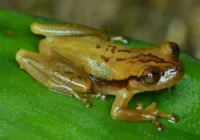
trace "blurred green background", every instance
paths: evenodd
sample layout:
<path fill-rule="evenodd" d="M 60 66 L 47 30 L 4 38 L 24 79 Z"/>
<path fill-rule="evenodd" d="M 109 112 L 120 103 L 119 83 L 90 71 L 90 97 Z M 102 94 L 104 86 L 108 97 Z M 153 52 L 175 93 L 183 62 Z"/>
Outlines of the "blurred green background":
<path fill-rule="evenodd" d="M 93 27 L 104 27 L 108 28 L 111 32 L 152 43 L 156 44 L 160 44 L 165 41 L 173 41 L 177 43 L 181 46 L 182 51 L 197 58 L 200 58 L 200 1 L 198 0 L 153 0 L 0 0 L 0 8 L 6 8 L 15 10 L 30 14 L 47 17 L 54 18 L 65 22 L 89 25 Z"/>

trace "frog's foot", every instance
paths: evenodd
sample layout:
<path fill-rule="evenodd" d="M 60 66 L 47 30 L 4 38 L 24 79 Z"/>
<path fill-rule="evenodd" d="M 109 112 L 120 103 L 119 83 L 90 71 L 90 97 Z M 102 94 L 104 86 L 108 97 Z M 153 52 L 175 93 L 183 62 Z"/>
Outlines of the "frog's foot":
<path fill-rule="evenodd" d="M 137 103 L 137 107 L 138 108 L 134 109 L 127 108 L 127 106 L 134 94 L 132 94 L 129 92 L 125 92 L 123 89 L 120 93 L 122 94 L 120 94 L 117 95 L 112 106 L 111 112 L 111 116 L 115 119 L 130 121 L 152 121 L 152 122 L 157 129 L 157 130 L 161 131 L 163 127 L 162 126 L 158 121 L 157 118 L 160 117 L 168 118 L 169 122 L 174 123 L 176 122 L 176 118 L 175 115 L 165 113 L 161 111 L 156 108 L 157 104 L 158 103 L 154 102 L 150 105 L 147 107 L 143 109 L 143 104 L 140 102 Z M 123 92 L 123 95 L 121 92 Z"/>
<path fill-rule="evenodd" d="M 90 93 L 83 93 L 85 94 L 82 93 L 80 94 L 73 94 L 73 96 L 82 102 L 86 107 L 87 108 L 91 107 L 92 105 L 93 104 L 89 101 L 87 100 L 90 98 L 95 98 L 103 100 L 108 100 L 108 95 L 106 95 L 99 93 L 92 94 Z"/>
<path fill-rule="evenodd" d="M 154 102 L 146 108 L 142 110 L 144 113 L 144 115 L 148 114 L 150 116 L 145 116 L 150 119 L 154 125 L 158 130 L 159 131 L 161 131 L 163 129 L 162 125 L 158 122 L 157 118 L 158 116 L 162 117 L 167 118 L 169 122 L 174 123 L 176 123 L 177 119 L 175 115 L 173 114 L 168 114 L 161 111 L 157 109 L 156 108 L 157 104 L 158 103 Z"/>
<path fill-rule="evenodd" d="M 104 94 L 98 93 L 93 94 L 89 93 L 87 93 L 83 95 L 84 97 L 89 98 L 95 98 L 100 99 L 105 101 L 109 99 L 109 96 Z"/>
<path fill-rule="evenodd" d="M 124 44 L 128 44 L 128 40 L 124 37 L 120 36 L 113 36 L 115 37 L 111 37 L 110 40 L 111 42 L 118 41 L 122 42 Z"/>
<path fill-rule="evenodd" d="M 89 101 L 87 100 L 89 99 L 81 94 L 75 94 L 77 93 L 71 95 L 73 96 L 84 104 L 86 108 L 92 107 L 92 103 Z"/>

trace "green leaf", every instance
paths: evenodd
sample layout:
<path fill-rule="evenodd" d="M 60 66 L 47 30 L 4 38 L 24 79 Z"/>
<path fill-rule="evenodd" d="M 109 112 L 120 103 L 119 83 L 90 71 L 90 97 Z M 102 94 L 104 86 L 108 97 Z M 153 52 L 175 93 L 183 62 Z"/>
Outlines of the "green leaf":
<path fill-rule="evenodd" d="M 38 42 L 42 38 L 31 33 L 29 28 L 31 23 L 36 21 L 45 23 L 55 22 L 54 20 L 46 19 L 38 17 L 30 16 L 15 12 L 11 12 L 6 10 L 0 10 L 0 86 L 0 139 L 19 140 L 23 139 L 32 140 L 47 140 L 88 139 L 107 139 L 105 140 L 114 139 L 138 139 L 142 140 L 151 139 L 155 140 L 176 139 L 200 139 L 200 63 L 192 58 L 183 54 L 180 56 L 185 66 L 186 72 L 182 80 L 173 88 L 171 92 L 167 90 L 163 90 L 160 96 L 151 93 L 153 92 L 142 93 L 135 96 L 130 104 L 130 108 L 135 106 L 135 101 L 143 101 L 147 105 L 154 101 L 158 102 L 158 108 L 166 112 L 178 114 L 179 118 L 179 122 L 176 124 L 172 124 L 161 118 L 159 119 L 165 127 L 164 132 L 158 132 L 153 126 L 151 122 L 129 122 L 114 120 L 111 118 L 110 113 L 111 106 L 114 98 L 112 97 L 107 101 L 103 101 L 96 99 L 91 100 L 94 106 L 92 108 L 86 109 L 81 103 L 71 96 L 67 96 L 53 92 L 38 83 L 24 71 L 19 68 L 19 66 L 15 60 L 16 51 L 22 48 L 32 51 L 37 51 Z M 134 40 L 130 40 L 129 47 L 150 47 L 153 45 Z"/>

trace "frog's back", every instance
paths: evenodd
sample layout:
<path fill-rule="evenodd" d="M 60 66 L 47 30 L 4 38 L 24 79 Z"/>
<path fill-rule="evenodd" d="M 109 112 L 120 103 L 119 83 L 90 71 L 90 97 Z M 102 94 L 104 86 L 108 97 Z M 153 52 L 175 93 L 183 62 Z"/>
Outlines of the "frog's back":
<path fill-rule="evenodd" d="M 96 37 L 91 37 L 87 36 L 89 37 L 71 37 L 55 38 L 51 44 L 60 47 L 54 47 L 54 50 L 60 54 L 61 55 L 71 60 L 76 64 L 84 69 L 87 73 L 95 76 L 102 79 L 111 80 L 121 80 L 129 77 L 134 75 L 137 71 L 137 67 L 141 67 L 142 64 L 143 66 L 143 62 L 137 60 L 146 57 L 140 54 L 145 50 L 141 49 L 135 49 L 124 46 L 121 46 L 110 43 L 102 40 Z"/>

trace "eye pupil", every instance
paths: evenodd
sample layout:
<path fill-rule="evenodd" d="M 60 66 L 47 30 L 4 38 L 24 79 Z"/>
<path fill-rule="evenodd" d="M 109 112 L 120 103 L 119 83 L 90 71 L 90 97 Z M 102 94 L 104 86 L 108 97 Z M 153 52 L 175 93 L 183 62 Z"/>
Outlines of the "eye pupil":
<path fill-rule="evenodd" d="M 146 69 L 145 69 L 143 73 L 142 74 L 141 79 L 144 83 L 148 85 L 152 85 L 156 83 L 160 80 L 160 75 L 159 70 L 155 67 L 151 67 Z"/>
<path fill-rule="evenodd" d="M 153 77 L 153 74 L 151 73 L 147 75 L 149 76 L 147 77 Z"/>

